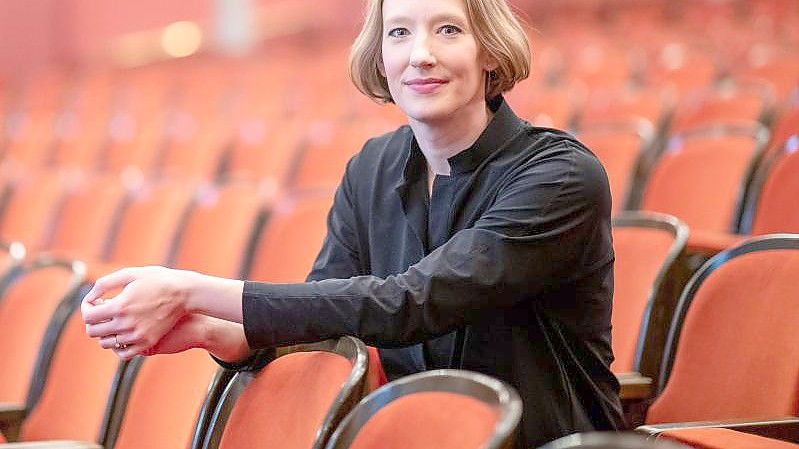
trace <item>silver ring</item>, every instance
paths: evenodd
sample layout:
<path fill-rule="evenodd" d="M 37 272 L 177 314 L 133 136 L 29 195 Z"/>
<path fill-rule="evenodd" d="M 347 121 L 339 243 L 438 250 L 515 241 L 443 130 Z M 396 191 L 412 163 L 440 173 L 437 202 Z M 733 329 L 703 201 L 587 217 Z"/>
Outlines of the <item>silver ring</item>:
<path fill-rule="evenodd" d="M 130 345 L 121 343 L 118 340 L 118 336 L 116 335 L 114 335 L 115 343 L 114 347 L 116 348 L 114 349 L 125 349 Z"/>

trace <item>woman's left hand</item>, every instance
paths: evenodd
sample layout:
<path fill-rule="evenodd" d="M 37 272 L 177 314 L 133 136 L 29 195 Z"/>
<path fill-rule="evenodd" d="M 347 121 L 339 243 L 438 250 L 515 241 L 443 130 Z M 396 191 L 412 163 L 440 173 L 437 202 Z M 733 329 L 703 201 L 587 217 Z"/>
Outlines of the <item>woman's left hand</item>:
<path fill-rule="evenodd" d="M 93 287 L 83 299 L 81 309 L 87 333 L 91 337 L 99 337 L 101 346 L 105 348 L 114 349 L 119 357 L 127 360 L 150 349 L 187 314 L 187 297 L 199 274 L 187 271 L 170 269 L 163 267 L 137 267 L 123 269 L 102 277 L 96 281 Z M 102 296 L 119 292 L 116 296 L 107 299 Z"/>

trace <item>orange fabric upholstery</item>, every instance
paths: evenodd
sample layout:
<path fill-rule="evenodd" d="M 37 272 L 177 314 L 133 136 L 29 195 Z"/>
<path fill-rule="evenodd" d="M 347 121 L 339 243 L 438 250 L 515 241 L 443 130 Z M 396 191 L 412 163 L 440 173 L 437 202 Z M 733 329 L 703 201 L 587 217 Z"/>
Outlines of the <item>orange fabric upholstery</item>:
<path fill-rule="evenodd" d="M 786 441 L 769 438 L 724 428 L 698 428 L 694 429 L 683 429 L 668 431 L 659 434 L 658 438 L 674 440 L 697 449 L 799 449 L 799 445 Z"/>
<path fill-rule="evenodd" d="M 486 404 L 474 398 L 447 392 L 421 392 L 398 398 L 381 409 L 361 429 L 350 447 L 352 449 L 420 449 L 425 448 L 448 449 L 479 449 L 492 436 L 498 417 L 496 411 Z"/>
<path fill-rule="evenodd" d="M 127 170 L 133 169 L 148 173 L 157 159 L 158 152 L 162 145 L 164 139 L 165 127 L 164 111 L 156 110 L 148 110 L 139 112 L 121 111 L 111 118 L 110 129 L 111 138 L 102 156 L 100 167 L 108 173 L 121 173 Z"/>
<path fill-rule="evenodd" d="M 799 345 L 795 344 L 799 336 L 799 308 L 796 301 L 799 296 L 799 285 L 796 281 L 796 274 L 799 270 L 799 250 L 771 250 L 750 253 L 735 257 L 722 264 L 701 284 L 687 312 L 676 351 L 672 371 L 664 390 L 649 409 L 646 423 L 685 422 L 771 416 L 799 415 Z"/>
<path fill-rule="evenodd" d="M 655 125 L 659 123 L 661 118 L 668 112 L 671 106 L 669 99 L 660 88 L 649 88 L 590 91 L 589 97 L 580 114 L 580 122 L 582 126 L 589 126 L 597 123 L 601 124 L 615 122 L 621 122 L 643 118 Z"/>
<path fill-rule="evenodd" d="M 86 179 L 81 183 L 69 194 L 64 203 L 51 240 L 47 246 L 49 252 L 65 257 L 82 260 L 99 260 L 111 230 L 112 223 L 127 191 L 118 180 L 112 177 L 99 176 Z"/>
<path fill-rule="evenodd" d="M 735 234 L 731 233 L 707 230 L 696 229 L 692 229 L 689 238 L 691 251 L 713 255 L 726 249 L 736 246 L 750 237 L 747 235 Z"/>
<path fill-rule="evenodd" d="M 114 447 L 116 449 L 137 449 L 142 448 L 161 449 L 188 448 L 191 441 L 196 420 L 217 366 L 204 350 L 194 349 L 183 353 L 147 357 L 136 376 L 126 408 L 119 435 Z"/>
<path fill-rule="evenodd" d="M 373 391 L 389 382 L 382 366 L 379 354 L 378 349 L 372 346 L 368 347 L 369 361 L 367 376 L 367 383 L 368 391 Z"/>
<path fill-rule="evenodd" d="M 799 134 L 799 104 L 794 104 L 793 107 L 786 110 L 778 117 L 772 127 L 771 143 L 770 147 L 776 149 L 792 135 Z"/>
<path fill-rule="evenodd" d="M 2 363 L 0 371 L 0 401 L 21 404 L 25 402 L 37 355 L 50 319 L 58 304 L 63 300 L 72 277 L 72 273 L 62 267 L 50 267 L 27 272 L 5 292 L 4 297 L 0 299 L 0 359 Z"/>
<path fill-rule="evenodd" d="M 267 223 L 262 230 L 249 275 L 251 279 L 273 282 L 301 282 L 305 280 L 320 250 L 327 231 L 327 216 L 332 204 L 332 190 L 323 194 L 312 194 L 294 198 L 277 204 L 273 209 Z"/>
<path fill-rule="evenodd" d="M 172 243 L 186 208 L 194 192 L 194 188 L 191 184 L 164 183 L 146 186 L 135 194 L 134 198 L 124 211 L 118 229 L 113 238 L 113 245 L 107 258 L 108 262 L 127 265 L 141 265 L 165 263 Z"/>
<path fill-rule="evenodd" d="M 724 232 L 730 232 L 736 213 L 736 200 L 747 177 L 748 171 L 756 149 L 754 140 L 749 137 L 726 136 L 719 138 L 696 138 L 686 139 L 683 145 L 667 151 L 656 164 L 645 189 L 641 209 L 672 214 L 687 223 L 691 230 L 712 230 Z"/>
<path fill-rule="evenodd" d="M 214 116 L 198 116 L 190 114 L 180 114 L 178 119 L 172 120 L 179 123 L 176 127 L 174 122 L 171 127 L 168 142 L 159 158 L 159 163 L 157 168 L 159 175 L 172 179 L 183 179 L 203 181 L 213 181 L 217 174 L 218 168 L 224 148 L 230 137 L 230 129 L 224 121 Z"/>
<path fill-rule="evenodd" d="M 369 128 L 355 125 L 345 125 L 330 123 L 326 123 L 317 127 L 312 127 L 306 137 L 306 145 L 300 156 L 296 171 L 293 177 L 293 185 L 298 189 L 332 188 L 340 184 L 348 160 L 362 148 L 367 139 L 374 136 Z"/>
<path fill-rule="evenodd" d="M 260 192 L 255 185 L 235 183 L 226 185 L 218 189 L 209 189 L 199 194 L 190 213 L 180 238 L 180 242 L 173 265 L 178 268 L 200 271 L 211 275 L 240 278 L 245 253 L 255 228 L 262 204 Z"/>
<path fill-rule="evenodd" d="M 752 233 L 757 235 L 761 234 L 787 232 L 799 233 L 799 208 L 795 207 L 797 198 L 799 198 L 799 152 L 799 148 L 795 148 L 780 157 L 770 169 L 765 183 L 758 198 L 757 208 L 753 218 Z M 799 140 L 795 143 L 799 147 Z"/>
<path fill-rule="evenodd" d="M 302 127 L 294 121 L 279 124 L 268 124 L 265 119 L 244 119 L 240 124 L 234 138 L 234 143 L 229 155 L 226 174 L 228 178 L 235 180 L 259 180 L 270 183 L 276 188 L 284 183 L 292 162 L 296 155 Z"/>
<path fill-rule="evenodd" d="M 46 235 L 55 217 L 59 203 L 64 194 L 64 180 L 58 172 L 42 170 L 27 175 L 17 183 L 3 208 L 3 212 L 0 218 L 0 240 L 7 242 L 18 241 L 24 244 L 29 251 L 40 249 L 44 243 Z"/>
<path fill-rule="evenodd" d="M 347 359 L 334 353 L 316 351 L 293 353 L 280 357 L 267 365 L 247 387 L 238 399 L 225 428 L 219 449 L 241 449 L 273 447 L 284 449 L 306 449 L 311 447 L 318 431 L 334 399 L 351 372 L 352 366 Z"/>
<path fill-rule="evenodd" d="M 613 371 L 619 373 L 634 371 L 634 360 L 643 318 L 656 278 L 674 242 L 674 235 L 667 231 L 652 228 L 617 226 L 613 230 L 613 244 L 616 257 L 614 268 L 614 289 L 612 323 L 612 343 L 615 360 L 610 367 Z"/>
<path fill-rule="evenodd" d="M 39 401 L 23 424 L 20 436 L 20 441 L 29 441 L 51 439 L 64 439 L 86 441 L 96 441 L 100 432 L 100 428 L 118 363 L 118 359 L 112 351 L 101 349 L 96 340 L 86 337 L 85 327 L 80 314 L 76 312 L 71 317 L 64 330 L 53 358 L 46 385 Z"/>
<path fill-rule="evenodd" d="M 721 123 L 751 125 L 755 125 L 768 105 L 765 97 L 761 91 L 753 90 L 740 91 L 730 90 L 722 92 L 706 92 L 702 95 L 696 95 L 690 96 L 680 103 L 675 110 L 671 128 L 672 132 L 681 132 L 692 128 Z"/>
<path fill-rule="evenodd" d="M 635 174 L 636 164 L 642 148 L 642 140 L 635 132 L 615 132 L 593 133 L 589 132 L 579 134 L 580 140 L 599 158 L 607 173 L 610 186 L 612 201 L 612 213 L 615 214 L 624 208 Z"/>

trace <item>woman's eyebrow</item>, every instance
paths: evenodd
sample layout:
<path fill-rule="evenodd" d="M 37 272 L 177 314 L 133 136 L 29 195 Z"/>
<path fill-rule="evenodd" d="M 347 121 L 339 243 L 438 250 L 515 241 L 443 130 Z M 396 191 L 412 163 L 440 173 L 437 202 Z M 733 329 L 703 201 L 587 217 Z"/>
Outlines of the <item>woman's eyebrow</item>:
<path fill-rule="evenodd" d="M 441 13 L 431 16 L 425 20 L 431 23 L 440 23 L 444 22 L 456 24 L 463 27 L 468 26 L 468 20 L 463 16 L 446 13 Z M 384 26 L 386 27 L 400 25 L 405 25 L 413 21 L 412 19 L 406 16 L 398 15 L 396 16 L 384 17 Z"/>
<path fill-rule="evenodd" d="M 468 20 L 463 16 L 445 13 L 443 13 L 432 16 L 430 20 L 434 23 L 448 22 L 464 26 L 468 25 Z"/>

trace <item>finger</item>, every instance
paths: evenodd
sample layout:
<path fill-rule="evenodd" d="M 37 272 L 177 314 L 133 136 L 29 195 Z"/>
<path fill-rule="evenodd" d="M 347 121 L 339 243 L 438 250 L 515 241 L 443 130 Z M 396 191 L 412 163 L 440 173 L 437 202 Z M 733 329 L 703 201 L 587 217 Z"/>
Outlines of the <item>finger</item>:
<path fill-rule="evenodd" d="M 86 324 L 86 334 L 90 337 L 94 338 L 107 336 L 123 334 L 130 331 L 130 327 L 125 325 L 122 320 L 116 319 L 111 319 L 113 320 L 101 322 L 96 324 Z"/>
<path fill-rule="evenodd" d="M 135 339 L 129 332 L 124 334 L 111 334 L 105 335 L 99 338 L 100 346 L 105 349 L 110 349 L 119 350 L 127 348 L 127 347 L 136 346 L 140 349 L 144 346 L 142 341 Z"/>
<path fill-rule="evenodd" d="M 140 354 L 144 349 L 138 345 L 130 345 L 123 348 L 118 349 L 114 348 L 113 351 L 121 360 L 127 361 Z"/>
<path fill-rule="evenodd" d="M 113 320 L 119 311 L 118 301 L 105 301 L 97 305 L 84 307 L 82 304 L 81 311 L 83 320 L 86 325 L 94 325 Z M 120 299 L 121 294 L 117 296 Z"/>
<path fill-rule="evenodd" d="M 92 304 L 105 293 L 109 291 L 122 288 L 137 278 L 138 272 L 137 268 L 124 268 L 103 276 L 96 280 L 89 292 L 83 297 L 82 304 Z"/>

